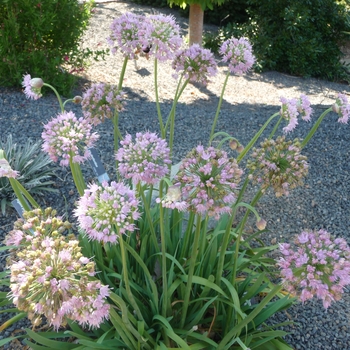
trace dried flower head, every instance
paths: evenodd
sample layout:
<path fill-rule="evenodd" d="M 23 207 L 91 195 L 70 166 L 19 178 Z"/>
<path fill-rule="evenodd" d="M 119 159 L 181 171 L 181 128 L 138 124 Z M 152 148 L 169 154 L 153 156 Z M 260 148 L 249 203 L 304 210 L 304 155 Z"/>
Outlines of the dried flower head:
<path fill-rule="evenodd" d="M 120 142 L 122 146 L 116 154 L 116 158 L 118 161 L 118 170 L 121 175 L 127 179 L 131 179 L 136 184 L 142 181 L 148 184 L 154 184 L 160 181 L 161 178 L 168 174 L 169 170 L 168 164 L 170 164 L 170 150 L 167 145 L 166 141 L 159 137 L 154 133 L 147 132 L 145 133 L 137 133 L 134 143 L 132 140 L 132 136 L 128 134 L 124 139 Z"/>
<path fill-rule="evenodd" d="M 107 39 L 107 41 L 112 48 L 111 51 L 114 55 L 118 49 L 122 52 L 123 56 L 132 59 L 136 59 L 138 54 L 138 53 L 142 51 L 142 45 L 140 41 L 139 33 L 141 25 L 144 25 L 145 17 L 141 15 L 133 14 L 135 13 L 128 12 L 115 19 L 114 20 L 111 25 L 111 29 L 112 33 Z"/>
<path fill-rule="evenodd" d="M 108 287 L 104 286 L 98 281 L 91 278 L 95 274 L 93 262 L 83 256 L 78 242 L 73 234 L 61 235 L 69 228 L 69 224 L 54 216 L 56 214 L 50 207 L 43 211 L 39 209 L 24 213 L 25 220 L 20 220 L 16 223 L 8 241 L 22 244 L 10 260 L 11 266 L 10 291 L 9 295 L 18 309 L 27 312 L 30 320 L 36 325 L 40 324 L 42 316 L 46 317 L 47 321 L 56 329 L 67 324 L 68 319 L 78 322 L 81 326 L 98 327 L 109 315 L 109 305 L 106 301 L 109 291 Z M 18 235 L 16 241 L 12 239 Z"/>
<path fill-rule="evenodd" d="M 231 212 L 231 206 L 235 201 L 239 183 L 243 172 L 238 166 L 236 160 L 232 158 L 228 158 L 227 153 L 221 150 L 210 147 L 204 150 L 203 146 L 198 146 L 190 152 L 182 162 L 179 171 L 174 179 L 175 185 L 180 185 L 182 196 L 187 203 L 190 210 L 203 215 L 207 214 L 218 219 L 222 214 Z"/>
<path fill-rule="evenodd" d="M 0 177 L 15 178 L 18 176 L 19 176 L 19 172 L 15 170 L 13 170 L 8 162 L 5 158 L 0 158 Z"/>
<path fill-rule="evenodd" d="M 284 135 L 283 137 L 279 137 L 275 140 L 267 139 L 260 144 L 261 148 L 254 148 L 252 155 L 252 159 L 248 160 L 247 167 L 251 172 L 249 178 L 255 182 L 260 184 L 263 191 L 272 186 L 277 197 L 289 194 L 289 190 L 302 185 L 303 183 L 302 179 L 307 175 L 308 169 L 307 158 L 301 154 L 301 148 L 299 140 L 290 141 L 286 141 Z"/>
<path fill-rule="evenodd" d="M 107 84 L 102 83 L 98 84 L 95 84 L 83 94 L 82 107 L 83 113 L 86 119 L 90 121 L 95 126 L 103 122 L 105 118 L 113 119 L 114 111 L 120 111 L 124 110 L 125 103 L 123 99 L 125 95 L 123 92 L 119 92 L 117 87 Z"/>
<path fill-rule="evenodd" d="M 174 16 L 160 14 L 158 15 L 151 15 L 146 18 L 148 19 L 142 22 L 142 27 L 140 30 L 140 40 L 142 44 L 143 51 L 147 50 L 148 55 L 154 55 L 159 61 L 173 60 L 175 53 L 182 45 L 183 41 L 180 35 L 180 27 L 175 21 Z"/>
<path fill-rule="evenodd" d="M 173 75 L 176 79 L 180 72 L 187 79 L 193 82 L 203 83 L 204 85 L 208 84 L 208 78 L 217 74 L 217 65 L 213 53 L 209 50 L 203 48 L 197 44 L 194 44 L 188 48 L 178 51 L 172 64 L 172 68 L 177 72 Z"/>
<path fill-rule="evenodd" d="M 27 98 L 35 100 L 39 99 L 42 95 L 41 93 L 41 89 L 43 85 L 44 84 L 42 79 L 40 78 L 34 78 L 32 79 L 30 74 L 28 74 L 23 76 L 23 80 L 22 85 L 24 88 L 24 92 Z"/>
<path fill-rule="evenodd" d="M 75 216 L 77 216 L 80 227 L 84 230 L 90 239 L 105 242 L 117 243 L 119 234 L 126 234 L 128 231 L 133 232 L 135 228 L 134 221 L 140 217 L 138 210 L 138 201 L 136 197 L 135 192 L 121 182 L 117 183 L 112 181 L 110 185 L 107 182 L 103 182 L 102 185 L 92 184 L 86 189 L 83 196 L 79 199 L 77 207 L 75 211 Z"/>
<path fill-rule="evenodd" d="M 290 244 L 280 244 L 280 251 L 283 256 L 278 260 L 278 265 L 281 269 L 282 282 L 287 291 L 296 296 L 303 302 L 315 296 L 323 301 L 324 308 L 328 308 L 333 301 L 340 300 L 345 286 L 350 284 L 350 249 L 346 241 L 341 238 L 334 239 L 327 231 L 323 230 L 317 231 L 305 231 L 296 237 L 294 249 Z"/>
<path fill-rule="evenodd" d="M 340 116 L 338 120 L 339 123 L 347 124 L 350 114 L 350 104 L 349 104 L 347 96 L 343 94 L 339 93 L 335 103 L 333 106 L 333 111 L 339 115 Z"/>
<path fill-rule="evenodd" d="M 283 128 L 283 132 L 287 133 L 295 129 L 295 128 L 298 123 L 298 117 L 300 113 L 302 119 L 306 121 L 310 121 L 310 117 L 312 112 L 312 108 L 310 106 L 310 102 L 307 96 L 302 94 L 299 99 L 287 99 L 281 96 L 280 100 L 282 104 L 280 112 L 281 116 L 289 122 L 287 126 Z"/>
<path fill-rule="evenodd" d="M 65 112 L 58 115 L 45 125 L 42 135 L 44 142 L 42 148 L 44 152 L 48 153 L 50 157 L 54 162 L 58 162 L 58 158 L 63 158 L 60 162 L 60 166 L 66 166 L 69 164 L 70 160 L 75 163 L 82 163 L 91 156 L 88 148 L 93 147 L 98 138 L 98 134 L 91 132 L 92 126 L 89 121 L 83 118 L 77 118 L 73 112 Z"/>
<path fill-rule="evenodd" d="M 239 39 L 233 37 L 223 42 L 219 49 L 219 53 L 223 56 L 222 59 L 223 62 L 228 62 L 229 70 L 233 73 L 237 74 L 242 75 L 248 71 L 254 65 L 255 59 L 252 52 L 252 47 L 248 39 L 244 38 L 243 37 Z"/>

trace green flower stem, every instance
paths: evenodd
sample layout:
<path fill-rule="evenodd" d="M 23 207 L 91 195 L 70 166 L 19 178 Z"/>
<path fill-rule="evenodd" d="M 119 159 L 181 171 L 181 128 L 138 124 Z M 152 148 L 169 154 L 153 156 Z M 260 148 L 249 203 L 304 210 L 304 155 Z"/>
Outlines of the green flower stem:
<path fill-rule="evenodd" d="M 64 111 L 64 103 L 63 105 L 62 100 L 56 89 L 51 85 L 46 83 L 43 83 L 43 86 L 46 86 L 52 89 L 54 92 L 58 100 L 61 110 L 62 114 Z"/>
<path fill-rule="evenodd" d="M 208 223 L 209 218 L 207 214 L 204 221 L 204 225 L 202 227 L 203 236 L 201 242 L 199 251 L 199 255 L 201 258 L 204 254 L 205 247 L 207 240 L 206 235 Z"/>
<path fill-rule="evenodd" d="M 24 188 L 18 180 L 14 179 L 13 178 L 14 182 L 20 191 L 34 208 L 40 208 L 39 204 L 35 201 L 28 191 Z M 12 182 L 11 184 L 12 188 L 13 188 Z"/>
<path fill-rule="evenodd" d="M 119 238 L 118 240 L 120 247 L 122 264 L 123 266 L 123 274 L 124 282 L 129 301 L 131 305 L 134 309 L 139 320 L 145 321 L 144 320 L 142 314 L 135 300 L 130 287 L 128 272 L 128 265 L 126 255 L 126 249 L 124 245 L 124 240 L 117 227 L 115 227 L 117 234 Z"/>
<path fill-rule="evenodd" d="M 215 117 L 214 118 L 210 135 L 210 140 L 214 134 L 216 125 L 218 120 L 219 115 L 221 108 L 224 94 L 230 74 L 230 70 L 228 70 L 224 83 L 218 105 Z"/>
<path fill-rule="evenodd" d="M 143 190 L 141 182 L 140 181 L 137 185 L 137 190 L 138 192 L 141 196 L 144 204 L 143 208 L 144 208 L 149 225 L 150 230 L 153 241 L 154 247 L 157 253 L 161 252 L 160 251 L 157 238 L 154 227 L 152 217 L 150 211 L 150 205 L 147 200 Z"/>
<path fill-rule="evenodd" d="M 170 157 L 172 157 L 173 142 L 174 138 L 175 124 L 175 116 L 176 106 L 178 101 L 180 97 L 187 85 L 189 81 L 189 79 L 187 79 L 179 91 L 177 96 L 175 96 L 175 97 L 172 108 L 168 117 L 168 120 L 170 120 L 170 128 L 169 143 L 170 153 Z"/>
<path fill-rule="evenodd" d="M 216 148 L 221 149 L 222 145 L 227 141 L 233 140 L 237 141 L 238 145 L 239 143 L 239 141 L 235 138 L 231 136 L 228 136 L 221 140 Z"/>
<path fill-rule="evenodd" d="M 301 144 L 301 148 L 304 148 L 310 140 L 318 128 L 324 118 L 328 113 L 332 111 L 332 107 L 326 109 L 321 115 L 313 126 L 312 128 Z"/>
<path fill-rule="evenodd" d="M 257 140 L 261 135 L 268 125 L 273 119 L 279 115 L 279 112 L 278 112 L 274 114 L 273 114 L 260 129 L 255 135 L 244 149 L 239 155 L 237 158 L 237 162 L 239 163 L 254 145 L 255 144 Z"/>
<path fill-rule="evenodd" d="M 9 178 L 10 183 L 14 192 L 20 203 L 25 211 L 30 211 L 31 209 L 31 208 L 28 204 L 18 186 L 18 182 L 17 180 L 13 178 Z"/>
<path fill-rule="evenodd" d="M 63 109 L 65 109 L 66 102 L 67 103 L 72 101 L 75 99 L 67 99 L 63 104 Z"/>
<path fill-rule="evenodd" d="M 270 139 L 273 137 L 277 130 L 280 124 L 283 119 L 282 115 L 279 120 L 277 122 L 269 136 L 269 140 Z"/>
<path fill-rule="evenodd" d="M 232 285 L 234 285 L 236 279 L 238 259 L 240 243 L 243 232 L 244 227 L 250 213 L 253 209 L 256 213 L 254 207 L 260 198 L 262 197 L 263 193 L 260 189 L 254 197 L 249 206 L 245 203 L 240 203 L 241 206 L 244 206 L 248 208 L 239 226 L 238 227 L 238 235 L 236 239 L 236 243 L 234 257 L 234 263 L 232 273 L 232 277 L 231 281 Z"/>
<path fill-rule="evenodd" d="M 166 136 L 165 128 L 164 130 L 164 125 L 161 112 L 159 100 L 158 81 L 158 60 L 159 59 L 155 58 L 154 63 L 154 79 L 155 89 L 156 105 L 159 122 L 161 135 L 161 136 L 164 140 Z"/>
<path fill-rule="evenodd" d="M 86 187 L 86 186 L 82 173 L 80 165 L 78 163 L 74 163 L 72 159 L 73 157 L 71 153 L 69 162 L 74 182 L 80 196 L 82 196 Z"/>
<path fill-rule="evenodd" d="M 187 227 L 183 237 L 183 242 L 179 261 L 182 261 L 183 259 L 187 259 L 188 255 L 189 244 L 190 238 L 192 235 L 192 229 L 194 221 L 195 215 L 192 211 L 189 213 L 189 217 Z"/>
<path fill-rule="evenodd" d="M 125 74 L 128 61 L 128 57 L 125 57 L 124 60 L 122 68 L 119 79 L 118 87 L 118 91 L 119 93 L 122 89 L 123 82 Z"/>
<path fill-rule="evenodd" d="M 200 236 L 201 236 L 201 215 L 197 215 L 196 229 L 192 248 L 192 252 L 190 260 L 190 265 L 189 267 L 187 283 L 185 292 L 181 318 L 179 329 L 183 329 L 185 324 L 190 298 L 190 296 L 192 288 L 192 282 L 196 263 L 198 252 Z"/>
<path fill-rule="evenodd" d="M 227 133 L 225 132 L 218 132 L 214 134 L 210 137 L 209 142 L 209 146 L 211 146 L 211 144 L 216 137 L 221 136 L 225 136 L 226 139 L 231 138 L 235 139 Z"/>

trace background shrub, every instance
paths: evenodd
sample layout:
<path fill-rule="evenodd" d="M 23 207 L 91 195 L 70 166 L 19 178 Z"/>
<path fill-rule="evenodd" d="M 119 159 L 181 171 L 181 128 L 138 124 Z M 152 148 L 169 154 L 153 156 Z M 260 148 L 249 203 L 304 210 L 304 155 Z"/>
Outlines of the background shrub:
<path fill-rule="evenodd" d="M 76 78 L 61 67 L 68 63 L 71 69 L 80 70 L 84 56 L 88 53 L 78 50 L 80 38 L 87 26 L 92 4 L 79 4 L 77 0 L 0 0 L 0 50 L 1 54 L 0 67 L 0 86 L 15 86 L 20 84 L 23 74 L 29 73 L 32 77 L 37 76 L 53 85 L 63 94 L 68 95 Z"/>

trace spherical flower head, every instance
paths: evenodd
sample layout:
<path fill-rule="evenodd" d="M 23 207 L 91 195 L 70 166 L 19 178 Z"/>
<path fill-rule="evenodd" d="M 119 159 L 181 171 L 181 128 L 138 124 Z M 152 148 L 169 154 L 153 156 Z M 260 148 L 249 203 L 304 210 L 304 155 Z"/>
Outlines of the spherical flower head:
<path fill-rule="evenodd" d="M 279 98 L 282 103 L 281 109 L 280 111 L 280 115 L 289 122 L 287 126 L 283 128 L 283 132 L 287 133 L 295 129 L 298 123 L 298 117 L 300 113 L 302 119 L 306 121 L 310 121 L 310 117 L 312 113 L 312 109 L 310 106 L 310 102 L 307 96 L 302 93 L 299 99 L 288 99 L 283 97 Z"/>
<path fill-rule="evenodd" d="M 138 210 L 138 201 L 135 192 L 123 183 L 118 183 L 113 181 L 110 185 L 106 182 L 103 182 L 102 185 L 91 184 L 85 191 L 83 196 L 79 199 L 77 207 L 75 211 L 75 216 L 77 216 L 80 227 L 85 231 L 89 239 L 104 242 L 116 243 L 120 234 L 125 234 L 128 232 L 133 232 L 135 228 L 134 221 L 140 217 Z"/>
<path fill-rule="evenodd" d="M 102 83 L 98 84 L 95 84 L 83 94 L 82 102 L 81 100 L 83 113 L 86 119 L 90 121 L 95 126 L 99 124 L 105 120 L 105 118 L 111 119 L 116 111 L 120 112 L 124 110 L 125 103 L 123 100 L 125 95 L 123 92 L 119 92 L 117 87 L 107 84 Z"/>
<path fill-rule="evenodd" d="M 139 33 L 141 26 L 145 20 L 144 16 L 128 12 L 115 19 L 114 20 L 110 28 L 112 32 L 111 35 L 107 39 L 107 41 L 112 48 L 111 51 L 114 55 L 118 49 L 122 52 L 123 56 L 130 59 L 136 59 L 138 54 L 138 53 L 142 51 L 142 43 L 140 42 Z"/>
<path fill-rule="evenodd" d="M 167 145 L 166 141 L 159 137 L 154 133 L 147 132 L 145 133 L 137 133 L 134 143 L 129 134 L 120 142 L 122 146 L 115 155 L 118 162 L 118 171 L 125 179 L 132 179 L 133 183 L 137 184 L 141 181 L 150 184 L 154 184 L 160 181 L 160 179 L 169 173 L 170 155 L 170 150 Z"/>
<path fill-rule="evenodd" d="M 340 238 L 335 239 L 325 230 L 317 231 L 305 231 L 296 237 L 295 242 L 295 249 L 288 244 L 280 244 L 280 250 L 282 255 L 277 264 L 281 268 L 282 282 L 285 288 L 292 294 L 298 296 L 302 303 L 315 296 L 323 301 L 324 308 L 328 308 L 333 301 L 340 300 L 345 286 L 350 284 L 350 248 L 344 239 Z"/>
<path fill-rule="evenodd" d="M 231 73 L 242 75 L 248 71 L 253 65 L 255 61 L 252 51 L 252 47 L 248 39 L 242 37 L 238 39 L 233 37 L 225 41 L 224 41 L 220 47 L 219 52 L 222 56 L 222 61 L 228 63 Z"/>
<path fill-rule="evenodd" d="M 193 82 L 197 82 L 206 85 L 208 84 L 208 78 L 217 74 L 217 65 L 213 54 L 210 50 L 202 48 L 199 44 L 192 44 L 189 48 L 178 51 L 172 64 L 172 68 L 177 72 L 173 75 L 176 79 L 181 71 L 181 73 L 185 78 Z"/>
<path fill-rule="evenodd" d="M 174 179 L 175 185 L 180 186 L 182 197 L 187 203 L 188 209 L 198 214 L 212 216 L 219 219 L 222 214 L 231 212 L 231 206 L 235 202 L 239 184 L 243 171 L 239 168 L 236 160 L 232 158 L 228 158 L 227 153 L 221 150 L 210 147 L 204 150 L 203 146 L 198 146 L 190 152 L 182 162 L 179 171 Z"/>
<path fill-rule="evenodd" d="M 173 60 L 175 53 L 182 45 L 183 41 L 180 35 L 180 27 L 175 21 L 174 16 L 160 14 L 158 15 L 151 15 L 147 17 L 147 20 L 142 22 L 142 27 L 140 30 L 140 40 L 142 44 L 143 52 L 147 49 L 148 55 L 152 55 L 160 61 Z"/>
<path fill-rule="evenodd" d="M 24 87 L 24 92 L 27 98 L 35 100 L 39 99 L 42 95 L 41 93 L 41 89 L 43 85 L 44 84 L 42 79 L 40 78 L 34 78 L 32 79 L 30 74 L 28 74 L 23 76 L 22 86 Z"/>
<path fill-rule="evenodd" d="M 168 188 L 166 195 L 162 198 L 158 198 L 157 197 L 156 202 L 161 204 L 163 208 L 176 209 L 179 211 L 186 211 L 188 207 L 188 205 L 186 201 L 182 200 L 182 195 L 181 190 L 179 185 L 173 185 Z"/>
<path fill-rule="evenodd" d="M 349 104 L 347 96 L 343 94 L 339 93 L 335 103 L 333 106 L 333 111 L 339 115 L 339 119 L 338 120 L 339 123 L 347 124 L 350 114 L 350 104 Z"/>
<path fill-rule="evenodd" d="M 274 190 L 277 197 L 284 195 L 288 195 L 290 190 L 302 185 L 303 183 L 303 178 L 308 174 L 308 169 L 307 158 L 301 154 L 301 145 L 299 140 L 290 141 L 286 141 L 284 135 L 283 137 L 279 137 L 275 140 L 267 139 L 260 144 L 261 148 L 254 148 L 252 155 L 252 159 L 248 160 L 247 167 L 251 172 L 249 178 L 253 180 L 253 182 L 260 184 L 263 191 L 264 191 L 271 186 Z"/>
<path fill-rule="evenodd" d="M 42 135 L 44 141 L 42 147 L 43 151 L 49 154 L 50 158 L 56 163 L 61 157 L 60 166 L 67 166 L 71 160 L 74 163 L 82 163 L 91 156 L 89 148 L 93 147 L 98 139 L 98 135 L 90 130 L 92 130 L 92 126 L 89 121 L 83 118 L 77 118 L 73 112 L 65 112 L 58 115 L 45 125 Z"/>
<path fill-rule="evenodd" d="M 15 178 L 19 176 L 19 172 L 15 170 L 13 170 L 8 162 L 5 158 L 0 158 L 0 177 Z"/>

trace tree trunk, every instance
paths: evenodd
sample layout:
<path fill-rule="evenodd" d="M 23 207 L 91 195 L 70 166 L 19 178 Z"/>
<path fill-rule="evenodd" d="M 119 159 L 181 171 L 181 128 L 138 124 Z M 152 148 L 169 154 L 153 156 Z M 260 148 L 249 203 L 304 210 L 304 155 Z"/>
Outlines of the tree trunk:
<path fill-rule="evenodd" d="M 204 12 L 199 4 L 191 4 L 190 6 L 189 17 L 189 44 L 190 46 L 195 43 L 202 45 L 203 25 L 204 16 Z"/>

